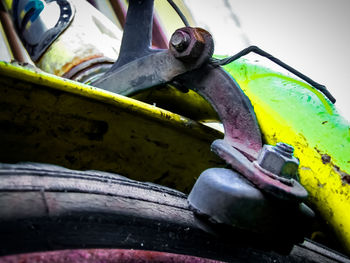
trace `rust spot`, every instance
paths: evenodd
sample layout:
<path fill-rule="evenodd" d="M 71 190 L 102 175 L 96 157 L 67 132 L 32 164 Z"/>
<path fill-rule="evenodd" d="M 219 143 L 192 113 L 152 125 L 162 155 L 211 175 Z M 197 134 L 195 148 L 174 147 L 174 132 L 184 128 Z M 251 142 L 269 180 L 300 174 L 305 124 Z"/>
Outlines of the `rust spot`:
<path fill-rule="evenodd" d="M 317 185 L 319 188 L 325 188 L 323 187 L 327 184 L 325 183 L 323 184 L 319 182 Z"/>
<path fill-rule="evenodd" d="M 102 55 L 100 54 L 95 54 L 90 56 L 84 57 L 73 57 L 75 58 L 71 61 L 67 63 L 59 69 L 55 69 L 54 72 L 55 75 L 62 76 L 68 73 L 71 69 L 80 64 L 86 61 L 97 58 L 102 57 Z"/>
<path fill-rule="evenodd" d="M 342 177 L 342 182 L 350 185 L 350 175 L 346 175 Z"/>
<path fill-rule="evenodd" d="M 318 148 L 314 147 L 314 148 L 318 153 L 322 153 L 321 152 Z"/>
<path fill-rule="evenodd" d="M 323 121 L 322 124 L 324 124 L 328 123 L 328 121 Z"/>
<path fill-rule="evenodd" d="M 322 157 L 321 157 L 323 164 L 325 164 L 330 163 L 331 159 L 331 157 L 330 156 L 326 154 L 322 154 Z"/>
<path fill-rule="evenodd" d="M 341 181 L 342 179 L 343 184 L 349 184 L 350 186 L 350 175 L 346 173 L 341 170 L 340 169 L 338 166 L 334 165 L 334 169 L 341 177 Z"/>

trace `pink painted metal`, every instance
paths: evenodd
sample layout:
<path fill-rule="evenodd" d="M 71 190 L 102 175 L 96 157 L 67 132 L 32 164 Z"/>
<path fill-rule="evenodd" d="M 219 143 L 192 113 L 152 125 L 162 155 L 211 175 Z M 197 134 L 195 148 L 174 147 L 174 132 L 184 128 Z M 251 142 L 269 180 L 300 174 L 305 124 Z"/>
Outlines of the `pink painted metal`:
<path fill-rule="evenodd" d="M 158 263 L 162 262 L 183 263 L 220 263 L 221 261 L 207 259 L 191 256 L 170 253 L 140 250 L 114 249 L 78 249 L 74 250 L 66 250 L 46 252 L 40 252 L 24 254 L 12 255 L 0 257 L 0 263 L 67 263 L 71 262 L 88 263 L 142 263 Z"/>

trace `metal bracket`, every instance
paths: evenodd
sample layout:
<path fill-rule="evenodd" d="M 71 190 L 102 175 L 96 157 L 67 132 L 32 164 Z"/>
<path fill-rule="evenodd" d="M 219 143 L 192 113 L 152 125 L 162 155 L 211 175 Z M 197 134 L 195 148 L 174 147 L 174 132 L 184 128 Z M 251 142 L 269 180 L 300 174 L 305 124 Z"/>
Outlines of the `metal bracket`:
<path fill-rule="evenodd" d="M 194 90 L 205 98 L 213 106 L 224 126 L 225 132 L 224 142 L 214 142 L 213 150 L 235 169 L 255 184 L 258 188 L 283 200 L 298 200 L 306 197 L 307 193 L 303 187 L 295 181 L 288 184 L 282 180 L 272 177 L 255 167 L 252 163 L 258 158 L 262 145 L 261 133 L 258 125 L 253 107 L 250 101 L 233 78 L 220 67 L 210 64 L 209 61 L 213 53 L 214 46 L 212 36 L 204 29 L 186 27 L 176 30 L 169 43 L 170 49 L 154 49 L 150 48 L 151 40 L 153 9 L 153 0 L 130 0 L 119 58 L 108 72 L 100 79 L 93 83 L 93 85 L 122 95 L 131 95 L 148 88 L 163 84 L 175 82 L 180 86 Z"/>
<path fill-rule="evenodd" d="M 259 152 L 262 147 L 261 133 L 258 125 L 253 107 L 249 99 L 244 93 L 234 79 L 221 68 L 207 64 L 196 70 L 178 77 L 175 80 L 185 86 L 197 92 L 205 98 L 213 107 L 216 111 L 224 127 L 225 135 L 225 141 L 233 147 L 234 147 L 244 154 L 250 160 L 255 160 L 258 156 Z"/>

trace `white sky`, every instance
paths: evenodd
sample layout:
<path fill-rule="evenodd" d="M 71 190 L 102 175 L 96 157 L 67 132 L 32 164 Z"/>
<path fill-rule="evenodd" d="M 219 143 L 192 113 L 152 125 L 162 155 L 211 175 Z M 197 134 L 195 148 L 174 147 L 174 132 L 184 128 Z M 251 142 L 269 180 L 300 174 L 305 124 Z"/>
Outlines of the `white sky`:
<path fill-rule="evenodd" d="M 191 7 L 199 26 L 207 27 L 216 40 L 215 54 L 234 54 L 250 44 L 258 46 L 320 83 L 326 86 L 337 100 L 336 105 L 344 117 L 350 121 L 350 86 L 349 82 L 350 72 L 350 0 L 214 0 L 187 0 L 186 3 Z M 237 17 L 240 24 L 239 28 L 232 17 Z M 228 11 L 227 6 L 231 7 L 232 12 Z"/>

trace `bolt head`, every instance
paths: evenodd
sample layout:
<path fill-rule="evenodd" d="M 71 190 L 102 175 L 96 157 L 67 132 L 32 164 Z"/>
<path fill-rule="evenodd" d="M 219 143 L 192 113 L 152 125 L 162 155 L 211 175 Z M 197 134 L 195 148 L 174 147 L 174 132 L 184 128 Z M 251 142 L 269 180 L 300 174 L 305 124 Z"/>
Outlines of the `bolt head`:
<path fill-rule="evenodd" d="M 292 155 L 291 148 L 289 148 L 289 154 L 283 153 L 281 151 L 281 147 L 277 146 L 268 145 L 264 145 L 258 157 L 257 162 L 262 168 L 276 175 L 290 179 L 292 178 L 298 181 L 298 172 L 299 160 Z"/>
<path fill-rule="evenodd" d="M 188 46 L 190 41 L 190 35 L 183 31 L 176 31 L 172 36 L 170 40 L 170 44 L 179 52 L 181 52 L 185 50 Z"/>

